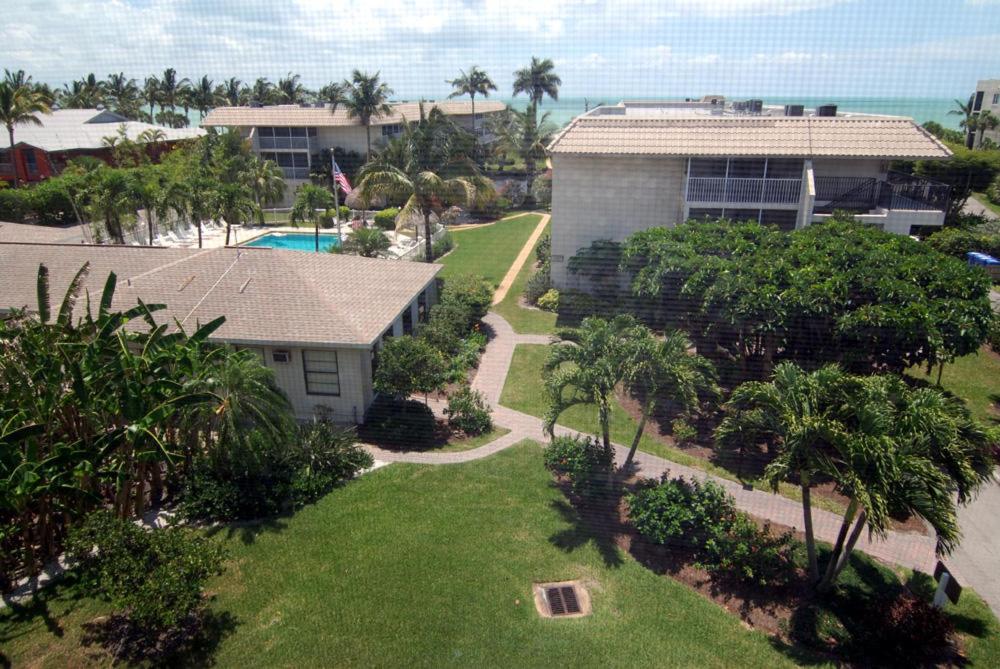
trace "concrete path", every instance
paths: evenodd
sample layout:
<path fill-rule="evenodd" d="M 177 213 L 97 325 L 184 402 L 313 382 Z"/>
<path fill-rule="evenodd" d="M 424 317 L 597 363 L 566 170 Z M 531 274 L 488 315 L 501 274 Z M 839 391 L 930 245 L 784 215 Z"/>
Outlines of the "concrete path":
<path fill-rule="evenodd" d="M 499 401 L 515 347 L 519 344 L 544 344 L 553 341 L 547 336 L 515 334 L 509 324 L 496 313 L 490 312 L 484 320 L 491 331 L 491 336 L 472 386 L 485 395 L 493 408 L 494 423 L 511 431 L 493 442 L 469 451 L 445 453 L 411 452 L 390 452 L 370 446 L 366 447 L 377 460 L 429 464 L 451 464 L 467 462 L 489 456 L 525 439 L 530 439 L 544 443 L 549 437 L 544 433 L 541 419 L 500 405 Z M 673 475 L 714 481 L 726 489 L 734 498 L 739 507 L 757 517 L 794 528 L 802 528 L 802 510 L 799 502 L 771 493 L 755 490 L 746 490 L 741 484 L 640 451 L 634 461 L 637 471 L 641 476 L 657 478 L 668 471 Z M 933 538 L 914 533 L 890 532 L 885 540 L 871 541 L 866 535 L 858 541 L 858 548 L 879 559 L 926 572 L 932 572 L 935 562 L 935 543 Z M 833 543 L 839 530 L 841 518 L 838 514 L 813 508 L 814 531 L 818 539 Z M 615 444 L 617 462 L 621 465 L 627 454 L 627 447 Z M 428 403 L 437 415 L 443 415 L 444 402 L 432 401 Z M 556 434 L 576 435 L 576 431 L 557 425 Z"/>
<path fill-rule="evenodd" d="M 971 214 L 981 215 L 988 219 L 995 220 L 1000 218 L 995 212 L 980 201 L 974 196 L 970 196 L 963 207 L 963 212 Z"/>
<path fill-rule="evenodd" d="M 985 600 L 996 614 L 1000 617 L 1000 579 L 997 574 L 1000 567 L 1000 484 L 993 483 L 984 488 L 976 500 L 968 506 L 960 507 L 958 516 L 963 538 L 959 548 L 945 562 L 956 577 L 961 585 L 971 587 Z"/>
<path fill-rule="evenodd" d="M 492 304 L 496 305 L 503 301 L 521 269 L 530 256 L 536 243 L 542 234 L 550 219 L 550 214 L 543 214 L 538 224 L 501 281 L 499 286 L 494 295 Z"/>

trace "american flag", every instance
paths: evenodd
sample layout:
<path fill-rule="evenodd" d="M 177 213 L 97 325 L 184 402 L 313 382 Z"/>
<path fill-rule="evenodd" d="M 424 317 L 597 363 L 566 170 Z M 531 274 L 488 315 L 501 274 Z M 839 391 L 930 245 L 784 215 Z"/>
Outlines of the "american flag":
<path fill-rule="evenodd" d="M 345 174 L 341 170 L 335 160 L 333 160 L 332 165 L 333 179 L 341 188 L 345 194 L 350 194 L 353 190 Z"/>

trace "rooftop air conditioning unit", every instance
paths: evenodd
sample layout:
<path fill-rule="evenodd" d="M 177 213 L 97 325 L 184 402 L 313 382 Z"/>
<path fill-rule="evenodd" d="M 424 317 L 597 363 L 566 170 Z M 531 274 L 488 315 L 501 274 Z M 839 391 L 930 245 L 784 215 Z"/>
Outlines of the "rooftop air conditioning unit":
<path fill-rule="evenodd" d="M 828 104 L 817 107 L 816 111 L 816 115 L 820 117 L 835 117 L 837 114 L 837 105 L 833 104 Z"/>
<path fill-rule="evenodd" d="M 291 358 L 290 350 L 272 350 L 272 358 L 273 362 L 278 363 L 289 363 Z"/>
<path fill-rule="evenodd" d="M 804 105 L 796 104 L 790 104 L 784 106 L 784 112 L 785 116 L 794 117 L 800 117 L 804 115 Z"/>

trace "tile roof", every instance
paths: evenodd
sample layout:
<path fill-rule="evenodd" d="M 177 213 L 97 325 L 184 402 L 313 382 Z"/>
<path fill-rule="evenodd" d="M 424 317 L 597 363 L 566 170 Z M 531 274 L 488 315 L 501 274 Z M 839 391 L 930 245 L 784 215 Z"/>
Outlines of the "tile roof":
<path fill-rule="evenodd" d="M 193 138 L 204 134 L 205 130 L 198 128 L 172 128 L 129 120 L 108 110 L 88 109 L 54 110 L 51 114 L 36 114 L 42 125 L 20 123 L 15 126 L 15 144 L 24 143 L 48 151 L 61 151 L 79 149 L 102 149 L 104 138 L 115 136 L 120 126 L 124 125 L 129 138 L 135 140 L 143 131 L 151 129 L 162 131 L 167 141 Z"/>
<path fill-rule="evenodd" d="M 241 106 L 237 107 L 216 107 L 201 121 L 204 127 L 253 127 L 264 126 L 309 127 L 355 126 L 361 124 L 358 119 L 350 117 L 345 107 L 341 104 L 333 114 L 328 107 L 305 107 L 297 105 L 277 105 L 260 107 Z M 380 125 L 401 122 L 404 118 L 412 122 L 419 118 L 419 102 L 405 103 L 391 103 L 393 114 L 373 119 L 373 124 Z M 435 107 L 449 115 L 471 115 L 471 105 L 469 101 L 452 100 L 448 101 L 424 101 L 425 114 Z M 502 111 L 507 106 L 500 101 L 482 100 L 476 103 L 476 114 Z"/>
<path fill-rule="evenodd" d="M 0 243 L 0 309 L 34 306 L 37 269 L 42 262 L 49 268 L 52 300 L 58 303 L 73 276 L 86 261 L 91 265 L 85 288 L 96 301 L 109 272 L 118 274 L 115 307 L 129 308 L 140 300 L 168 305 L 155 315 L 161 323 L 181 322 L 188 331 L 223 314 L 227 320 L 212 338 L 236 343 L 297 345 L 301 344 L 367 346 L 379 337 L 440 270 L 441 265 L 259 248 L 184 249 L 153 247 Z M 85 308 L 86 299 L 78 301 L 78 312 Z"/>
<path fill-rule="evenodd" d="M 548 149 L 554 154 L 609 155 L 713 156 L 864 157 L 892 159 L 922 159 L 947 158 L 952 155 L 947 147 L 910 119 L 885 117 L 879 118 L 793 117 L 647 118 L 599 116 L 581 116 L 576 119 L 551 142 Z"/>
<path fill-rule="evenodd" d="M 53 243 L 71 244 L 76 243 L 82 243 L 88 239 L 87 232 L 82 225 L 76 225 L 65 227 L 14 223 L 10 222 L 0 221 L 0 242 Z"/>

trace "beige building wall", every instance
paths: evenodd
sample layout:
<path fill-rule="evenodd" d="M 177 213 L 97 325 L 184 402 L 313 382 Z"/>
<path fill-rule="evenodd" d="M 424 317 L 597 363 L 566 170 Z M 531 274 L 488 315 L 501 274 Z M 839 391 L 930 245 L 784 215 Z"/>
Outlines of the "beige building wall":
<path fill-rule="evenodd" d="M 684 213 L 684 191 L 686 160 L 681 158 L 625 157 L 609 156 L 596 158 L 555 153 L 552 157 L 553 177 L 552 225 L 552 277 L 554 285 L 559 288 L 573 287 L 573 280 L 566 270 L 569 259 L 580 249 L 599 239 L 622 241 L 634 232 L 656 226 L 673 226 L 682 220 Z"/>

